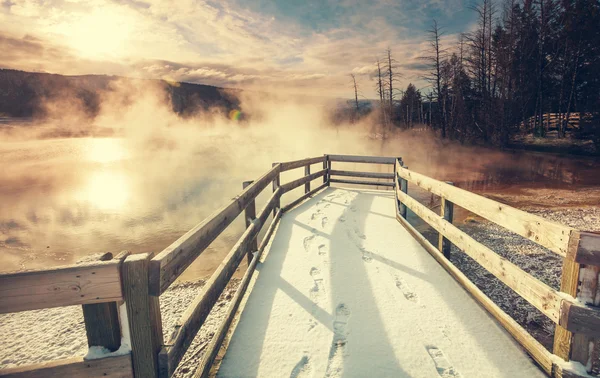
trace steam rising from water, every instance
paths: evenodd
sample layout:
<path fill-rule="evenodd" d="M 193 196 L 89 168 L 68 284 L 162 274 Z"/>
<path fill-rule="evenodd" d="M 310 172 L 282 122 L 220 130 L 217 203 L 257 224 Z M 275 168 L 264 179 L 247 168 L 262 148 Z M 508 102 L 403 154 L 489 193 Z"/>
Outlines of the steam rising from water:
<path fill-rule="evenodd" d="M 73 262 L 82 255 L 98 252 L 125 250 L 158 252 L 239 192 L 243 181 L 256 178 L 270 168 L 273 163 L 329 153 L 402 156 L 410 168 L 442 179 L 469 182 L 487 179 L 485 173 L 491 164 L 509 161 L 503 153 L 439 143 L 426 132 L 398 133 L 384 141 L 372 137 L 377 130 L 370 118 L 355 124 L 330 125 L 326 106 L 309 102 L 266 98 L 259 94 L 246 94 L 240 99 L 243 112 L 250 115 L 248 122 L 213 110 L 185 120 L 173 113 L 163 92 L 150 81 L 117 82 L 113 91 L 103 93 L 100 114 L 93 120 L 87 119 L 74 99 L 67 99 L 45 105 L 55 113 L 46 123 L 1 129 L 0 156 L 2 163 L 0 179 L 0 257 L 3 271 Z M 201 257 L 191 274 L 208 275 L 232 244 L 242 227 L 242 220 L 237 220 L 231 230 L 221 238 Z M 94 133 L 113 136 L 101 138 L 38 138 L 58 132 L 75 134 L 92 129 Z M 282 182 L 299 177 L 303 170 L 282 174 Z M 256 204 L 259 209 L 270 193 L 267 189 Z M 298 193 L 285 195 L 284 202 L 297 198 Z"/>

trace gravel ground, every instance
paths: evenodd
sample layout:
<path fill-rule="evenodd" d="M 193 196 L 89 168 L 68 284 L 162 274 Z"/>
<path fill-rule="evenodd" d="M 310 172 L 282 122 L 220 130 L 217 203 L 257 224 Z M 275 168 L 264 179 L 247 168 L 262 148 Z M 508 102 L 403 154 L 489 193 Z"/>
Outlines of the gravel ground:
<path fill-rule="evenodd" d="M 79 305 L 59 308 L 47 309 L 0 315 L 0 332 L 3 336 L 0 346 L 0 369 L 86 355 L 88 349 L 82 312 Z M 232 279 L 214 307 L 202 328 L 191 345 L 174 375 L 179 378 L 191 376 L 199 362 L 207 345 L 225 314 L 230 300 L 233 296 L 239 283 L 239 279 Z M 168 340 L 176 322 L 204 286 L 205 280 L 176 283 L 164 293 L 160 299 L 164 339 Z"/>
<path fill-rule="evenodd" d="M 490 222 L 468 218 L 463 224 L 459 225 L 461 229 L 483 244 L 551 287 L 558 290 L 560 286 L 562 263 L 563 259 L 554 253 L 526 239 Z M 488 296 L 546 347 L 551 351 L 553 343 L 554 331 L 554 323 L 544 315 L 465 254 L 453 247 L 451 261 Z M 600 207 L 585 207 L 583 208 L 544 209 L 526 209 L 530 212 L 551 220 L 582 230 L 591 231 L 600 231 Z"/>

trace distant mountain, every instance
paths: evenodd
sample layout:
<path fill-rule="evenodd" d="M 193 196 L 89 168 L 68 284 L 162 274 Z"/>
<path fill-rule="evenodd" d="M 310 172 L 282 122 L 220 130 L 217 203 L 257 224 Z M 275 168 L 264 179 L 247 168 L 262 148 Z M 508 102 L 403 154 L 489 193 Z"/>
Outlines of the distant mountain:
<path fill-rule="evenodd" d="M 0 69 L 0 117 L 44 117 L 48 111 L 45 104 L 49 102 L 68 100 L 77 102 L 84 112 L 91 116 L 95 115 L 99 112 L 101 97 L 104 93 L 112 91 L 117 81 L 138 81 L 142 80 L 152 82 L 164 91 L 165 98 L 170 101 L 173 111 L 183 116 L 190 115 L 202 110 L 215 107 L 222 108 L 225 112 L 239 107 L 239 102 L 235 95 L 241 91 L 220 88 L 206 85 L 186 83 L 171 83 L 161 80 L 132 79 L 115 76 L 97 75 L 67 76 L 55 74 L 27 72 L 7 69 Z"/>

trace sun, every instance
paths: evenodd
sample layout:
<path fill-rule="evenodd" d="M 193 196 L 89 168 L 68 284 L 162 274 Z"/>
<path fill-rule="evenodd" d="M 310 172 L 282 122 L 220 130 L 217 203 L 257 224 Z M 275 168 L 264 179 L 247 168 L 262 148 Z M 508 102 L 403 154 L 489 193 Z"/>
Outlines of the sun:
<path fill-rule="evenodd" d="M 64 43 L 74 50 L 78 52 L 81 57 L 90 59 L 123 57 L 127 52 L 127 46 L 130 45 L 130 39 L 135 27 L 135 18 L 130 16 L 120 8 L 107 6 L 109 7 L 96 7 L 86 13 L 77 13 L 77 17 L 73 17 L 68 21 L 54 26 L 53 31 L 61 35 L 64 39 Z"/>

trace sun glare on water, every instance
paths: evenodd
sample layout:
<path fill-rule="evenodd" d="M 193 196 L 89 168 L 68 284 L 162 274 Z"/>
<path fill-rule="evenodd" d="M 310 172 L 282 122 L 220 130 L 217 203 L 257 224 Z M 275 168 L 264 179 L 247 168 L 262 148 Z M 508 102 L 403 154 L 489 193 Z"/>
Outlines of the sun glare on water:
<path fill-rule="evenodd" d="M 80 199 L 90 204 L 97 209 L 105 211 L 118 211 L 124 209 L 127 205 L 131 197 L 131 188 L 130 181 L 124 172 L 104 171 L 98 171 L 90 174 L 86 183 L 83 187 L 80 195 Z"/>

